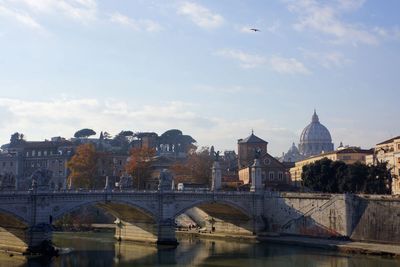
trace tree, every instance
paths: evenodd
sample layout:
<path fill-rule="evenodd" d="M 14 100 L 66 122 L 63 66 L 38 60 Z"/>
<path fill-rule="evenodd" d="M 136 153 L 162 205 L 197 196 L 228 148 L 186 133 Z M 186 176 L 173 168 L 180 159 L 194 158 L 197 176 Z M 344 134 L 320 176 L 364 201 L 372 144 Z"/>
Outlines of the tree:
<path fill-rule="evenodd" d="M 359 162 L 352 164 L 346 164 L 340 161 L 333 161 L 325 158 L 310 164 L 303 166 L 303 170 L 302 175 L 303 185 L 315 191 L 318 191 L 332 193 L 357 193 L 380 194 L 390 194 L 391 177 L 386 163 L 379 163 L 373 166 L 368 166 Z"/>
<path fill-rule="evenodd" d="M 177 177 L 179 179 L 175 182 L 189 182 L 203 184 L 211 184 L 211 170 L 213 162 L 213 157 L 210 153 L 210 149 L 207 147 L 202 147 L 200 150 L 189 153 L 188 157 L 186 161 L 182 163 L 178 163 L 172 166 L 171 169 Z"/>
<path fill-rule="evenodd" d="M 130 152 L 130 156 L 125 166 L 126 172 L 132 176 L 134 181 L 134 185 L 139 189 L 145 189 L 145 179 L 151 175 L 151 167 L 154 160 L 154 156 L 156 155 L 156 151 L 152 148 L 147 148 L 132 148 Z"/>
<path fill-rule="evenodd" d="M 126 153 L 129 151 L 129 146 L 131 141 L 132 141 L 134 134 L 132 131 L 121 131 L 120 133 L 115 136 L 111 142 L 112 145 L 120 148 L 120 151 Z"/>
<path fill-rule="evenodd" d="M 105 132 L 103 133 L 103 137 L 106 141 L 107 140 L 112 138 L 111 134 L 107 133 L 109 132 Z"/>
<path fill-rule="evenodd" d="M 85 128 L 83 129 L 82 129 L 76 132 L 74 135 L 75 138 L 86 138 L 90 136 L 96 135 L 96 132 L 93 130 L 91 129 Z"/>
<path fill-rule="evenodd" d="M 24 142 L 24 134 L 16 132 L 15 133 L 11 135 L 10 142 L 11 145 L 18 144 L 22 142 Z"/>
<path fill-rule="evenodd" d="M 337 186 L 337 181 L 335 178 L 336 173 L 336 169 L 341 166 L 337 164 L 333 164 L 334 162 L 326 158 L 324 158 L 315 162 L 315 163 L 303 166 L 303 170 L 302 175 L 303 185 L 315 191 L 330 192 L 335 193 L 338 191 Z"/>
<path fill-rule="evenodd" d="M 341 182 L 340 193 L 364 193 L 363 188 L 365 188 L 366 178 L 367 180 L 368 171 L 369 167 L 363 163 L 357 162 L 356 163 L 347 165 L 347 172 L 342 181 Z"/>
<path fill-rule="evenodd" d="M 126 131 L 124 131 L 124 130 L 120 132 L 119 135 L 127 137 L 132 136 L 134 135 L 133 131 L 128 131 L 130 130 Z"/>
<path fill-rule="evenodd" d="M 76 152 L 67 165 L 71 173 L 68 178 L 68 183 L 70 188 L 93 188 L 97 186 L 99 181 L 96 181 L 97 167 L 97 163 L 99 156 L 98 152 L 93 144 L 83 144 L 77 147 Z"/>
<path fill-rule="evenodd" d="M 368 172 L 366 181 L 363 190 L 364 193 L 375 194 L 391 194 L 391 188 L 392 180 L 390 172 L 387 167 L 387 162 L 378 162 L 376 165 L 370 166 Z"/>

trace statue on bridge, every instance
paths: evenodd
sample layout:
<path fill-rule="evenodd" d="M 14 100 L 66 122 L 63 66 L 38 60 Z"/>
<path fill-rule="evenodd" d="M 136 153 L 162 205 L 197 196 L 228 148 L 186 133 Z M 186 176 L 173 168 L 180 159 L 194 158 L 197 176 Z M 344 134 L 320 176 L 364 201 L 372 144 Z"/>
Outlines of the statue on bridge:
<path fill-rule="evenodd" d="M 118 186 L 120 190 L 125 189 L 129 189 L 133 188 L 133 180 L 132 176 L 125 174 L 121 176 L 119 182 L 118 181 Z"/>
<path fill-rule="evenodd" d="M 215 162 L 219 162 L 220 158 L 220 151 L 216 151 L 215 153 L 214 151 L 214 160 Z"/>
<path fill-rule="evenodd" d="M 50 170 L 41 168 L 43 169 L 39 169 L 33 172 L 30 178 L 32 181 L 32 188 L 30 189 L 45 190 L 49 190 L 50 185 L 50 181 L 52 177 L 52 173 Z"/>
<path fill-rule="evenodd" d="M 15 177 L 14 175 L 9 173 L 4 173 L 6 174 L 0 175 L 0 190 L 2 191 L 11 190 L 15 189 Z"/>
<path fill-rule="evenodd" d="M 169 191 L 173 190 L 174 186 L 173 177 L 172 173 L 169 170 L 165 169 L 162 171 L 161 172 L 159 178 L 159 183 L 158 190 L 161 191 Z"/>

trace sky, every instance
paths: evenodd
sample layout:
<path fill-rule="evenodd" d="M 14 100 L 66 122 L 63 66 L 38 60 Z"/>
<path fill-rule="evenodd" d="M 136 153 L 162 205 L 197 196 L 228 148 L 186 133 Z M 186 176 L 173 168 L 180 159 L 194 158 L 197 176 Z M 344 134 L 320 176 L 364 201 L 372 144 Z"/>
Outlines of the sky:
<path fill-rule="evenodd" d="M 22 132 L 28 140 L 42 140 L 57 136 L 71 137 L 80 128 L 92 128 L 98 133 L 106 131 L 114 135 L 122 130 L 163 132 L 170 129 L 180 129 L 197 140 L 198 146 L 215 146 L 216 150 L 237 149 L 237 139 L 247 137 L 253 129 L 255 134 L 269 142 L 269 153 L 276 156 L 288 150 L 293 141 L 297 144 L 302 130 L 310 121 L 315 107 L 322 123 L 330 130 L 336 148 L 341 141 L 346 145 L 370 148 L 380 142 L 400 134 L 399 111 L 400 85 L 400 0 L 267 0 L 190 0 L 0 0 L 0 143 L 8 143 L 11 133 Z"/>

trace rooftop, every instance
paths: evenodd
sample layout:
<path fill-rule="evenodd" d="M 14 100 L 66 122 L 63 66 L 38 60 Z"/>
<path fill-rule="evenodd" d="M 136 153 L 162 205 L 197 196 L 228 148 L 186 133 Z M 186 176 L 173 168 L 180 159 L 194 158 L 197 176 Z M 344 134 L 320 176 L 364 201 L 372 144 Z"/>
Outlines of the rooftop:
<path fill-rule="evenodd" d="M 362 149 L 358 147 L 347 147 L 342 149 L 328 152 L 317 155 L 312 156 L 305 159 L 303 160 L 308 160 L 314 158 L 321 157 L 334 154 L 343 154 L 360 153 L 369 154 L 373 154 L 373 149 Z"/>
<path fill-rule="evenodd" d="M 240 139 L 239 138 L 238 143 L 267 143 L 267 144 L 269 143 L 264 140 L 258 137 L 252 132 L 252 134 L 246 138 L 244 139 Z"/>
<path fill-rule="evenodd" d="M 394 137 L 390 139 L 377 144 L 378 145 L 386 144 L 391 143 L 395 140 L 398 139 L 400 139 L 400 136 L 396 136 L 398 137 Z"/>

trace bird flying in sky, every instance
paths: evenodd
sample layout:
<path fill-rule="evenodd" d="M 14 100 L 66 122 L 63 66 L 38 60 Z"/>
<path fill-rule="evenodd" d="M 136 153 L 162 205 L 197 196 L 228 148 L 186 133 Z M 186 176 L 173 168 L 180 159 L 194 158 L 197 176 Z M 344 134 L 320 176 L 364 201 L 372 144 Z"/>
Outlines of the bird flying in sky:
<path fill-rule="evenodd" d="M 250 29 L 250 30 L 255 32 L 260 31 L 260 30 L 256 28 L 254 28 Z"/>

